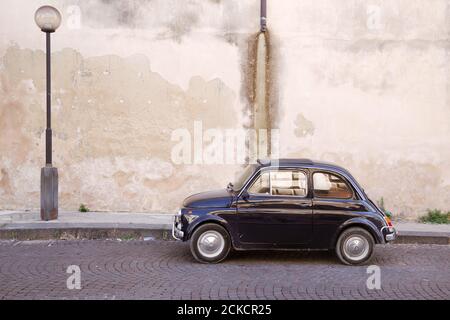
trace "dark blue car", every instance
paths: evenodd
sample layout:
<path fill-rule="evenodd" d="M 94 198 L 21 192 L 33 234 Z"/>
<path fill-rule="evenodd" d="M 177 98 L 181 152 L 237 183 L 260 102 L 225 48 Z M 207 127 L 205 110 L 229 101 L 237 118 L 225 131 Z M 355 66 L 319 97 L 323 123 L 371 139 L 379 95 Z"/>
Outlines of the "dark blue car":
<path fill-rule="evenodd" d="M 174 216 L 173 235 L 177 240 L 190 241 L 191 252 L 198 261 L 205 263 L 216 263 L 225 259 L 232 248 L 236 250 L 299 250 L 303 249 L 334 250 L 342 263 L 354 265 L 365 263 L 372 257 L 374 244 L 385 243 L 395 239 L 396 232 L 389 219 L 369 198 L 348 171 L 336 165 L 304 159 L 279 159 L 281 160 L 260 161 L 247 167 L 239 179 L 222 190 L 206 192 L 193 195 L 185 199 L 178 215 Z"/>

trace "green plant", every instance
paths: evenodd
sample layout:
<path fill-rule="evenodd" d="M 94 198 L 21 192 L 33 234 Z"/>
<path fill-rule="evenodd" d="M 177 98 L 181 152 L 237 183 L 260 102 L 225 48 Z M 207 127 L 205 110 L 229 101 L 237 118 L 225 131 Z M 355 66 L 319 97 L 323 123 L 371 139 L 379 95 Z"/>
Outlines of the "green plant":
<path fill-rule="evenodd" d="M 89 208 L 84 205 L 85 204 L 80 204 L 79 211 L 80 212 L 88 212 L 90 211 Z"/>
<path fill-rule="evenodd" d="M 390 218 L 392 218 L 393 215 L 391 211 L 390 211 L 385 208 L 384 200 L 383 196 L 379 201 L 377 201 L 378 206 L 386 215 L 387 216 Z"/>
<path fill-rule="evenodd" d="M 449 211 L 445 213 L 440 210 L 436 209 L 432 209 L 434 210 L 427 210 L 427 214 L 423 216 L 419 217 L 419 221 L 423 223 L 446 224 L 450 223 L 450 211 Z"/>

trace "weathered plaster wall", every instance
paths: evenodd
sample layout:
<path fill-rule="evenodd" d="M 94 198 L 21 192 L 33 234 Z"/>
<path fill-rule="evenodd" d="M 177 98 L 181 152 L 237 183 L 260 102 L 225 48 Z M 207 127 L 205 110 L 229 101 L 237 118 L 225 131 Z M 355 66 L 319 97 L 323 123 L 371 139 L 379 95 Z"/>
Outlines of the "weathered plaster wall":
<path fill-rule="evenodd" d="M 259 25 L 259 0 L 173 0 L 123 1 L 89 0 L 77 1 L 3 0 L 0 6 L 0 209 L 39 208 L 39 171 L 44 162 L 45 91 L 44 72 L 44 37 L 34 24 L 33 15 L 38 6 L 49 3 L 59 8 L 65 20 L 53 38 L 53 87 L 54 165 L 60 169 L 60 209 L 75 209 L 82 203 L 95 210 L 121 210 L 173 212 L 188 193 L 222 186 L 232 179 L 239 165 L 175 165 L 170 158 L 172 130 L 180 128 L 192 129 L 194 120 L 202 120 L 205 128 L 241 128 L 250 125 L 248 100 L 249 74 L 253 60 L 249 57 Z M 399 214 L 410 216 L 421 214 L 428 208 L 450 209 L 450 0 L 393 1 L 268 0 L 268 25 L 270 32 L 270 118 L 281 133 L 281 157 L 307 157 L 340 163 L 351 171 L 375 200 L 383 197 L 388 208 Z"/>
<path fill-rule="evenodd" d="M 299 1 L 281 1 L 271 7 L 269 18 L 271 33 L 278 37 L 280 92 L 279 126 L 281 131 L 282 154 L 290 157 L 301 156 L 336 162 L 348 168 L 357 178 L 375 201 L 383 197 L 387 207 L 397 214 L 412 216 L 423 214 L 428 207 L 449 210 L 450 206 L 450 1 L 410 1 L 406 0 L 386 1 L 315 1 L 303 0 Z"/>
<path fill-rule="evenodd" d="M 39 168 L 44 165 L 45 127 L 45 78 L 44 34 L 37 29 L 33 19 L 34 12 L 41 4 L 50 3 L 59 8 L 65 19 L 61 27 L 53 36 L 53 84 L 53 134 L 54 164 L 60 171 L 60 209 L 74 209 L 84 202 L 91 210 L 125 210 L 167 212 L 177 210 L 183 198 L 191 193 L 205 189 L 223 187 L 233 178 L 238 165 L 176 165 L 171 160 L 171 150 L 175 142 L 170 140 L 173 129 L 185 128 L 192 132 L 194 121 L 202 121 L 203 128 L 242 128 L 249 117 L 244 114 L 245 104 L 240 96 L 242 52 L 237 43 L 247 36 L 245 29 L 253 27 L 244 16 L 254 12 L 256 26 L 258 14 L 252 1 L 244 5 L 236 2 L 224 3 L 216 1 L 108 1 L 92 0 L 84 1 L 1 1 L 0 6 L 0 136 L 0 209 L 39 208 Z M 82 16 L 77 16 L 77 7 Z"/>

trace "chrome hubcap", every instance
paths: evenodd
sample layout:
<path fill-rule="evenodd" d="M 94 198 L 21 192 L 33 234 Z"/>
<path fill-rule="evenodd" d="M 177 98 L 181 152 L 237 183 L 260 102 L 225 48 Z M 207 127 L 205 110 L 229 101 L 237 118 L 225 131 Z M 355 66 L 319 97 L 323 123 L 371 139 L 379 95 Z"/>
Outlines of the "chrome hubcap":
<path fill-rule="evenodd" d="M 356 261 L 364 259 L 367 255 L 369 251 L 369 245 L 368 241 L 364 237 L 356 235 L 348 238 L 346 240 L 343 247 L 344 252 L 347 258 L 351 260 Z"/>
<path fill-rule="evenodd" d="M 197 244 L 198 242 L 198 249 L 200 253 L 204 256 L 209 258 L 213 258 L 219 255 L 223 250 L 225 246 L 225 241 L 223 237 L 219 232 L 211 230 L 212 231 L 207 231 L 202 234 L 199 238 Z"/>

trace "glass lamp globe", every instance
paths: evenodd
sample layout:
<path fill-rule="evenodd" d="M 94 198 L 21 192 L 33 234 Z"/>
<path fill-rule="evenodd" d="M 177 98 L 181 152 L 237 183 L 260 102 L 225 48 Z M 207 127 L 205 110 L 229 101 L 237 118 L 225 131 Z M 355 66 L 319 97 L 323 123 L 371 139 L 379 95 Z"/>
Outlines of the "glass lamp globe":
<path fill-rule="evenodd" d="M 46 5 L 41 7 L 36 11 L 35 16 L 35 21 L 38 27 L 44 32 L 53 32 L 60 26 L 61 22 L 61 15 L 59 11 L 55 8 L 51 6 Z"/>

